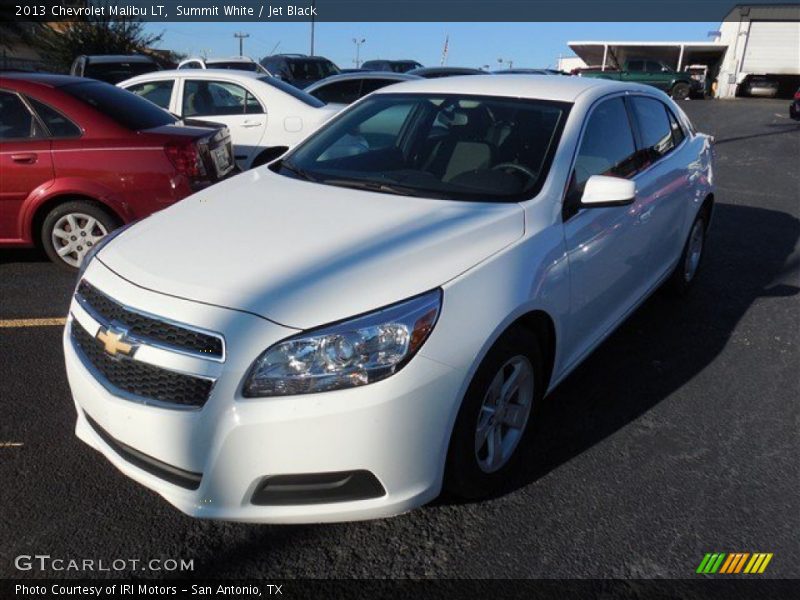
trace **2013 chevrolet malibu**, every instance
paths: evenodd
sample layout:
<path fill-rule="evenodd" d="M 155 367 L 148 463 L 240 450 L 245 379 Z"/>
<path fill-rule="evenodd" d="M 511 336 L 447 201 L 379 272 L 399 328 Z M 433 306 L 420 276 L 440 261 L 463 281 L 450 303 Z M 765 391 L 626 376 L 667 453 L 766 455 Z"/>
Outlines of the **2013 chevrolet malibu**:
<path fill-rule="evenodd" d="M 209 188 L 118 233 L 85 261 L 63 338 L 68 375 L 78 415 L 77 435 L 132 478 L 154 490 L 184 512 L 199 517 L 261 522 L 309 522 L 373 518 L 397 514 L 434 499 L 443 487 L 462 497 L 480 497 L 500 490 L 514 472 L 544 397 L 662 283 L 682 293 L 696 280 L 714 202 L 711 137 L 696 132 L 680 108 L 663 93 L 648 86 L 582 78 L 513 75 L 412 81 L 372 94 L 352 105 L 280 160 Z"/>

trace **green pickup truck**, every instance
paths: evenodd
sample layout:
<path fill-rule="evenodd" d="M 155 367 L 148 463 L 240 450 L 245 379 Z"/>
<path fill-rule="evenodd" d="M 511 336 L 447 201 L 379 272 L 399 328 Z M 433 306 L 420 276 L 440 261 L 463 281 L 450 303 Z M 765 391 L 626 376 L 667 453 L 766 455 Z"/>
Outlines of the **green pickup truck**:
<path fill-rule="evenodd" d="M 702 83 L 692 78 L 688 72 L 676 71 L 663 63 L 659 61 L 648 59 L 629 59 L 622 70 L 606 67 L 605 71 L 598 67 L 592 67 L 579 69 L 577 74 L 581 76 L 641 83 L 651 85 L 664 91 L 677 100 L 682 100 L 692 96 L 703 96 Z"/>

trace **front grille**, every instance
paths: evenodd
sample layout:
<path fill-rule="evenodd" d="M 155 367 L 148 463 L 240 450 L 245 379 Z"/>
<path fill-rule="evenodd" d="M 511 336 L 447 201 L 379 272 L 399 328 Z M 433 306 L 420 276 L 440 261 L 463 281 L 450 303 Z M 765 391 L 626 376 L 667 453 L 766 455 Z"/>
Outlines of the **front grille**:
<path fill-rule="evenodd" d="M 113 358 L 105 352 L 103 344 L 87 332 L 77 321 L 73 320 L 71 329 L 73 342 L 85 359 L 114 387 L 139 397 L 145 400 L 149 399 L 185 407 L 202 407 L 208 399 L 213 385 L 213 381 L 167 370 L 148 364 L 125 358 Z"/>
<path fill-rule="evenodd" d="M 196 353 L 213 358 L 223 358 L 223 343 L 220 337 L 192 330 L 139 313 L 126 308 L 96 289 L 85 280 L 80 282 L 77 292 L 78 299 L 104 320 L 106 325 L 118 323 L 133 337 L 153 341 L 178 350 Z"/>

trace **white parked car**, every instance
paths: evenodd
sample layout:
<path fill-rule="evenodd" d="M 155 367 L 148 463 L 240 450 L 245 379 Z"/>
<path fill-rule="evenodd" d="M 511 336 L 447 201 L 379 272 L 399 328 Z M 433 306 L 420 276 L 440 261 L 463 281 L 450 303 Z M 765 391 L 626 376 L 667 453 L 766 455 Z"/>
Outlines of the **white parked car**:
<path fill-rule="evenodd" d="M 268 75 L 269 73 L 256 61 L 249 57 L 243 56 L 238 56 L 227 58 L 209 58 L 193 57 L 182 60 L 176 68 L 180 70 L 191 69 L 223 69 L 247 71 Z"/>
<path fill-rule="evenodd" d="M 182 118 L 222 123 L 229 128 L 233 142 L 235 159 L 240 168 L 245 169 L 264 164 L 276 158 L 320 126 L 342 107 L 329 106 L 293 86 L 271 76 L 241 71 L 208 69 L 200 70 L 184 69 L 150 73 L 123 81 L 118 86 L 137 94 Z"/>
<path fill-rule="evenodd" d="M 310 522 L 376 518 L 401 513 L 436 498 L 444 486 L 454 494 L 472 499 L 497 492 L 512 478 L 544 397 L 662 283 L 683 293 L 698 274 L 714 200 L 711 138 L 696 132 L 678 105 L 653 87 L 585 78 L 510 75 L 411 81 L 376 92 L 348 108 L 280 160 L 218 184 L 121 231 L 85 261 L 63 338 L 68 376 L 77 409 L 77 435 L 128 476 L 156 491 L 189 516 L 258 522 Z"/>

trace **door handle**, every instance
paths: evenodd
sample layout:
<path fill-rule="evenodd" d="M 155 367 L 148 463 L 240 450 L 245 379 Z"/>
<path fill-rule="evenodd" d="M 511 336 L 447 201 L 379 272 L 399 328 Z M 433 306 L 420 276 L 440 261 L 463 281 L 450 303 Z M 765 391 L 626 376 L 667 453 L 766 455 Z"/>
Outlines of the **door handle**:
<path fill-rule="evenodd" d="M 249 128 L 257 127 L 262 125 L 262 122 L 257 121 L 253 121 L 247 120 L 242 123 L 242 127 Z"/>
<path fill-rule="evenodd" d="M 35 153 L 22 153 L 18 154 L 11 154 L 11 160 L 16 163 L 25 164 L 33 164 L 37 161 L 38 155 Z"/>

